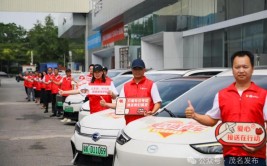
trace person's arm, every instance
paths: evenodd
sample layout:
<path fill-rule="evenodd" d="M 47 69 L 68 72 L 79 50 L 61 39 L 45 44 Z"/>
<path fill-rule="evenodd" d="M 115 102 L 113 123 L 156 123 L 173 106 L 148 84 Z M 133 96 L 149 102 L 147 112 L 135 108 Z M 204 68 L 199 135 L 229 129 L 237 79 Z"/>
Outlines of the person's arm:
<path fill-rule="evenodd" d="M 151 95 L 154 105 L 153 109 L 145 112 L 144 114 L 145 116 L 152 115 L 158 111 L 161 106 L 162 99 L 161 98 L 159 94 L 159 92 L 156 84 L 154 82 L 151 89 Z"/>
<path fill-rule="evenodd" d="M 53 83 L 57 85 L 61 85 L 62 83 L 62 79 L 58 82 L 57 82 L 54 80 L 52 80 Z"/>
<path fill-rule="evenodd" d="M 110 87 L 111 85 L 111 90 L 109 92 L 110 96 L 111 94 L 112 99 L 116 99 L 118 95 L 117 89 L 115 87 L 112 81 L 111 83 Z"/>
<path fill-rule="evenodd" d="M 153 109 L 150 111 L 146 111 L 144 114 L 145 116 L 152 115 L 156 112 L 158 111 L 161 106 L 161 102 L 157 102 L 159 103 L 155 103 Z"/>
<path fill-rule="evenodd" d="M 100 104 L 101 106 L 110 108 L 115 109 L 116 107 L 116 103 L 107 103 L 101 96 L 102 100 L 101 99 Z M 124 86 L 123 86 L 120 93 L 119 97 L 125 97 L 124 90 Z"/>
<path fill-rule="evenodd" d="M 78 89 L 74 90 L 62 91 L 64 90 L 59 89 L 59 94 L 62 95 L 66 94 L 70 95 L 79 94 L 80 92 Z"/>
<path fill-rule="evenodd" d="M 45 80 L 45 76 L 43 79 L 43 83 L 46 84 L 50 84 L 51 82 L 51 81 L 50 79 L 47 83 Z"/>
<path fill-rule="evenodd" d="M 190 101 L 188 101 L 189 106 L 186 108 L 185 113 L 185 114 L 187 118 L 191 118 L 195 120 L 201 124 L 207 126 L 213 126 L 217 124 L 218 120 L 216 119 L 211 118 L 209 115 L 205 115 L 199 114 L 195 112 L 193 106 L 192 106 Z"/>
<path fill-rule="evenodd" d="M 110 108 L 115 109 L 116 107 L 116 103 L 107 103 L 102 97 L 101 95 L 101 99 L 100 104 L 101 106 Z"/>

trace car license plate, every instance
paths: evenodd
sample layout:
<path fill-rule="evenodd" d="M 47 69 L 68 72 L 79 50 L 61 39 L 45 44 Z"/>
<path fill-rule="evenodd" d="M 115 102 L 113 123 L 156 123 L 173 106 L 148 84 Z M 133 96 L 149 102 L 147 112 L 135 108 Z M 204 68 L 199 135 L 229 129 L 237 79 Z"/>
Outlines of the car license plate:
<path fill-rule="evenodd" d="M 66 105 L 64 112 L 73 112 L 73 107 L 67 106 Z"/>
<path fill-rule="evenodd" d="M 107 151 L 107 147 L 103 145 L 99 145 L 87 144 L 84 143 L 82 149 L 82 153 L 86 155 L 92 155 L 100 157 L 106 157 L 108 156 Z"/>
<path fill-rule="evenodd" d="M 57 102 L 57 106 L 63 107 L 61 106 L 63 106 L 63 102 Z"/>

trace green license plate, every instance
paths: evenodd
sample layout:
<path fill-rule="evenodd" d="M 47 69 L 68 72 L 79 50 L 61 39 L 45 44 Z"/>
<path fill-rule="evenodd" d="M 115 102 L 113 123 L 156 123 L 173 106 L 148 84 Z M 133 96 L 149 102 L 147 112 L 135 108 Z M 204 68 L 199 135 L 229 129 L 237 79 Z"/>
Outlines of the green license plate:
<path fill-rule="evenodd" d="M 101 157 L 106 157 L 108 156 L 107 151 L 107 147 L 103 145 L 99 145 L 87 144 L 84 143 L 82 147 L 82 153 L 86 155 L 91 155 Z"/>
<path fill-rule="evenodd" d="M 63 102 L 57 102 L 57 106 L 63 107 L 61 106 L 63 106 Z"/>
<path fill-rule="evenodd" d="M 64 112 L 73 112 L 73 107 L 67 106 L 66 105 Z"/>

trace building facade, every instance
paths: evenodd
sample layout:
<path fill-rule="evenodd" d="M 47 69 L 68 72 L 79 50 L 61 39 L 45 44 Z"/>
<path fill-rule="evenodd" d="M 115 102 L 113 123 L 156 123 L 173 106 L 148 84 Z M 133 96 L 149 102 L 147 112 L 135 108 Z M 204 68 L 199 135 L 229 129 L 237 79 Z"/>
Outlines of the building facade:
<path fill-rule="evenodd" d="M 267 25 L 267 5 L 265 0 L 163 0 L 94 0 L 92 3 L 92 8 L 91 12 L 87 14 L 86 29 L 87 36 L 86 37 L 88 54 L 86 63 L 99 63 L 112 68 L 129 68 L 132 60 L 139 57 L 145 61 L 147 68 L 160 69 L 186 68 L 199 67 L 230 67 L 230 56 L 236 51 L 243 50 L 247 50 L 252 52 L 256 55 L 255 59 L 256 65 L 267 65 L 267 28 L 264 27 Z"/>

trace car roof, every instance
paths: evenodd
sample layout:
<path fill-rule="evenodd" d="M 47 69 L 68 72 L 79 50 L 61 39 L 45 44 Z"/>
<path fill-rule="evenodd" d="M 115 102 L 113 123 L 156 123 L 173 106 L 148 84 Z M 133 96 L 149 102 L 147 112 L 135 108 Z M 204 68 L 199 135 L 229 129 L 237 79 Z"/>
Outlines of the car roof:
<path fill-rule="evenodd" d="M 253 75 L 266 75 L 267 73 L 267 66 L 258 66 L 260 67 L 256 66 L 258 67 L 254 67 L 254 70 Z M 233 74 L 232 73 L 232 69 L 229 69 L 225 71 L 220 73 L 217 75 L 218 77 L 223 76 L 232 76 Z"/>
<path fill-rule="evenodd" d="M 159 80 L 161 81 L 176 80 L 205 80 L 211 77 L 212 76 L 184 76 L 186 77 L 181 77 L 171 78 L 163 80 Z"/>
<path fill-rule="evenodd" d="M 220 73 L 229 69 L 230 68 L 218 67 L 211 67 L 207 68 L 198 68 L 192 69 L 187 71 L 183 76 L 187 76 L 200 75 L 209 75 L 211 76 L 216 75 Z"/>
<path fill-rule="evenodd" d="M 185 74 L 188 70 L 186 69 L 183 69 L 179 70 L 151 70 L 146 72 L 145 75 L 148 74 L 177 74 L 181 75 Z"/>

